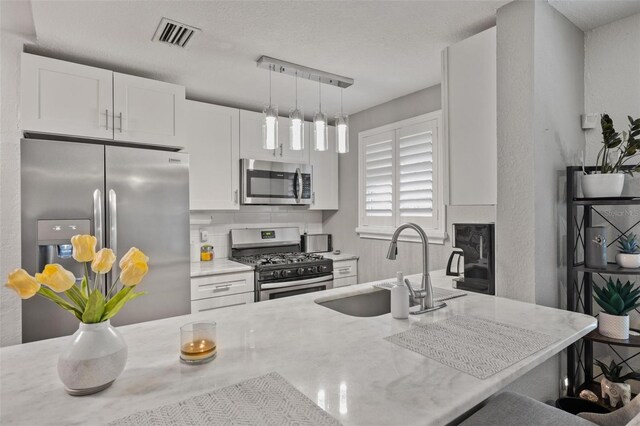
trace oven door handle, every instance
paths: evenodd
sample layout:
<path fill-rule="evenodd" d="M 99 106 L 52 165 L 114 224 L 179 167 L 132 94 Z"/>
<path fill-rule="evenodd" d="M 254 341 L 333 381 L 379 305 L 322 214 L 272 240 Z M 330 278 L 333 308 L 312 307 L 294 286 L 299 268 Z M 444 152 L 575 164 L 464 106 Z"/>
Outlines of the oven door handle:
<path fill-rule="evenodd" d="M 302 198 L 303 188 L 302 190 L 303 184 L 303 179 L 302 174 L 300 168 L 297 168 L 296 170 L 297 188 L 296 193 L 296 197 L 297 203 L 300 203 Z"/>
<path fill-rule="evenodd" d="M 289 287 L 293 287 L 301 285 L 325 282 L 333 280 L 333 274 L 327 275 L 321 277 L 317 277 L 308 279 L 299 280 L 284 282 L 265 284 L 260 284 L 260 290 L 267 290 L 272 289 Z"/>

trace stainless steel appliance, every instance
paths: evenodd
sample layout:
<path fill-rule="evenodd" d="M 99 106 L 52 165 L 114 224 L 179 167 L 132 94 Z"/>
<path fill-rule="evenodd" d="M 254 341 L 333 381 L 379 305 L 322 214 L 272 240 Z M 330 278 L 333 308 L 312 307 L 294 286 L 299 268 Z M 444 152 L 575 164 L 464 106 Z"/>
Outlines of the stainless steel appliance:
<path fill-rule="evenodd" d="M 332 238 L 331 234 L 303 234 L 301 237 L 301 248 L 303 252 L 308 253 L 313 253 L 332 252 Z"/>
<path fill-rule="evenodd" d="M 305 164 L 296 164 L 248 159 L 242 159 L 242 204 L 277 205 L 310 205 L 312 190 L 312 166 Z"/>
<path fill-rule="evenodd" d="M 47 140 L 23 139 L 21 143 L 22 265 L 30 274 L 41 271 L 46 263 L 59 263 L 79 277 L 83 274 L 83 266 L 71 258 L 70 237 L 79 233 L 93 233 L 98 239 L 98 248 L 111 247 L 119 260 L 132 245 L 149 255 L 149 272 L 139 289 L 147 291 L 146 295 L 128 304 L 111 320 L 116 326 L 190 313 L 189 213 L 188 206 L 188 155 L 172 152 L 88 143 Z M 47 300 L 35 297 L 24 301 L 22 311 L 23 341 L 27 342 L 71 334 L 77 330 L 79 321 Z M 107 280 L 116 279 L 118 272 L 117 266 Z"/>
<path fill-rule="evenodd" d="M 454 283 L 455 288 L 487 294 L 495 295 L 495 224 L 463 223 L 453 224 L 453 236 L 454 250 L 449 259 L 447 267 L 447 275 L 456 276 Z M 463 258 L 463 271 L 460 271 L 460 262 Z M 453 269 L 454 261 L 457 267 Z"/>
<path fill-rule="evenodd" d="M 333 260 L 324 258 L 320 255 L 300 252 L 300 236 L 298 228 L 287 228 L 249 229 L 235 229 L 230 231 L 232 252 L 232 260 L 253 266 L 255 270 L 255 302 L 262 301 L 329 289 L 333 287 Z"/>

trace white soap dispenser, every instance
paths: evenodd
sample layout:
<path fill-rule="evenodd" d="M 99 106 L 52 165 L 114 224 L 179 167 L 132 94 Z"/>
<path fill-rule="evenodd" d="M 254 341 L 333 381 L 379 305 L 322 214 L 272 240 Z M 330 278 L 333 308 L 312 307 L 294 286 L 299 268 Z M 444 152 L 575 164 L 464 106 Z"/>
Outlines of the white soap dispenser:
<path fill-rule="evenodd" d="M 393 286 L 391 290 L 391 313 L 393 318 L 400 319 L 407 319 L 409 314 L 409 303 L 410 293 L 404 282 L 403 272 L 397 272 L 397 280 L 396 285 Z"/>

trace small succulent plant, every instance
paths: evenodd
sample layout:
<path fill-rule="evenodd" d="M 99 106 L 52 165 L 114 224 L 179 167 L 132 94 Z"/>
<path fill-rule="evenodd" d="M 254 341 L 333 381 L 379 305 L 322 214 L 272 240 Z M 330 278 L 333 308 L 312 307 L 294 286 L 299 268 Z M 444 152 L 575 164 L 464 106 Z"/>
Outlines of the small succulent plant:
<path fill-rule="evenodd" d="M 618 278 L 615 284 L 610 277 L 607 284 L 601 288 L 594 284 L 593 289 L 595 293 L 594 298 L 600 307 L 608 314 L 618 316 L 624 316 L 628 312 L 640 306 L 638 302 L 640 298 L 640 288 L 634 288 L 635 284 L 628 281 L 623 285 Z"/>
<path fill-rule="evenodd" d="M 619 237 L 618 247 L 621 253 L 628 254 L 636 254 L 640 251 L 640 247 L 637 241 L 637 237 L 634 233 L 630 233 L 627 235 L 623 235 Z"/>
<path fill-rule="evenodd" d="M 612 382 L 617 383 L 623 383 L 627 380 L 632 379 L 636 380 L 640 380 L 640 373 L 634 372 L 633 371 L 622 376 L 620 374 L 622 370 L 623 366 L 621 364 L 617 364 L 613 359 L 609 366 L 598 360 L 593 361 L 601 370 L 605 378 Z"/>

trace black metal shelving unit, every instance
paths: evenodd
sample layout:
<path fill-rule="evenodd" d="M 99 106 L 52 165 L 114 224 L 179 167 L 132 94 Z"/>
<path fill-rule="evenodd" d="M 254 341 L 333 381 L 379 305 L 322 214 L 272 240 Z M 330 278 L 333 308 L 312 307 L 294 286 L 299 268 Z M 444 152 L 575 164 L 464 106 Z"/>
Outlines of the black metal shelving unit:
<path fill-rule="evenodd" d="M 600 218 L 615 231 L 615 238 L 607 242 L 608 247 L 616 244 L 619 238 L 640 225 L 640 219 L 626 229 L 621 229 L 598 210 L 598 206 L 640 206 L 640 197 L 586 199 L 577 197 L 577 181 L 584 168 L 572 166 L 567 168 L 566 196 L 567 204 L 567 310 L 593 315 L 593 305 L 592 288 L 594 281 L 600 285 L 612 275 L 640 275 L 640 269 L 625 269 L 612 262 L 603 269 L 588 268 L 584 265 L 585 229 L 591 226 L 595 217 Z M 583 389 L 590 389 L 600 396 L 599 384 L 593 380 L 600 376 L 593 376 L 593 343 L 608 345 L 617 360 L 633 370 L 628 361 L 640 355 L 640 351 L 626 358 L 616 347 L 625 347 L 640 348 L 640 336 L 632 336 L 627 340 L 613 339 L 600 335 L 596 329 L 570 347 L 567 354 L 569 387 L 568 391 L 571 396 L 576 395 Z M 597 167 L 585 167 L 587 172 L 595 171 Z"/>

